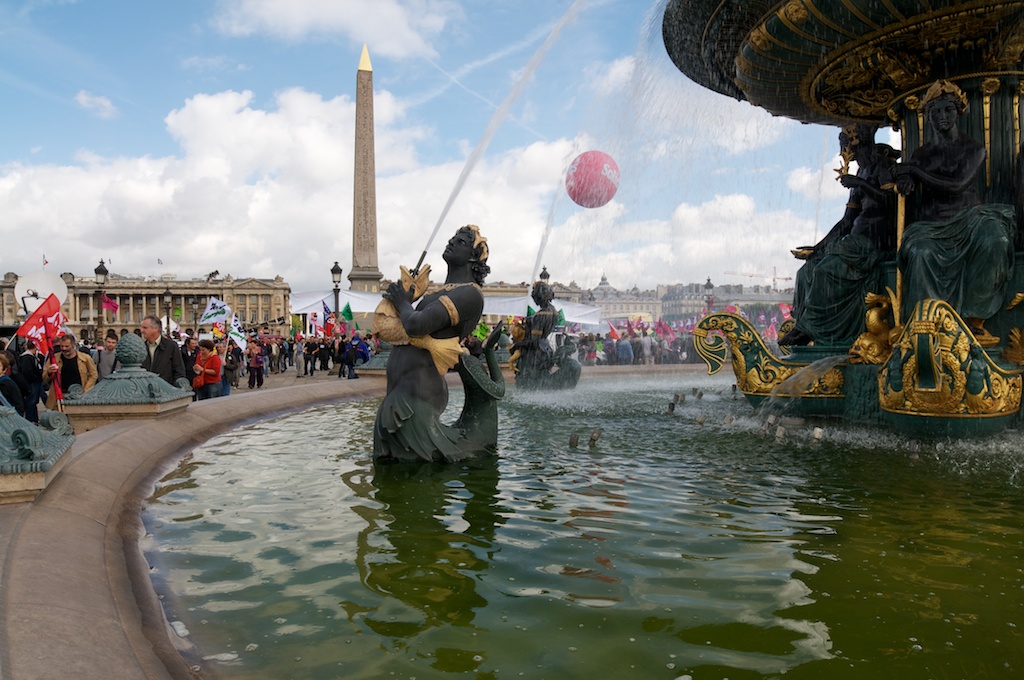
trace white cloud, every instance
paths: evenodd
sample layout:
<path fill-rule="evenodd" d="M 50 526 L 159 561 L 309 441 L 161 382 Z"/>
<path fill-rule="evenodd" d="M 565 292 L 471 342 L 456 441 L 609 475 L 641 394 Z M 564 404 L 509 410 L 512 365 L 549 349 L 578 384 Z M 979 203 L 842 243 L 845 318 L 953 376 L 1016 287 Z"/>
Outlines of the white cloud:
<path fill-rule="evenodd" d="M 281 39 L 295 41 L 308 37 L 344 36 L 356 43 L 373 44 L 374 53 L 396 58 L 419 56 L 433 57 L 436 53 L 431 44 L 453 20 L 461 16 L 461 7 L 450 0 L 418 0 L 403 3 L 396 0 L 298 0 L 283 3 L 278 0 L 221 0 L 213 24 L 221 32 L 236 36 L 265 34 Z"/>
<path fill-rule="evenodd" d="M 84 90 L 80 90 L 75 96 L 76 103 L 81 107 L 92 112 L 98 117 L 104 119 L 112 119 L 118 115 L 118 110 L 107 97 L 92 94 Z"/>
<path fill-rule="evenodd" d="M 180 144 L 180 154 L 158 158 L 108 158 L 84 150 L 73 165 L 10 165 L 0 168 L 0 212 L 40 246 L 0 252 L 0 271 L 36 271 L 41 252 L 46 252 L 51 269 L 86 274 L 104 257 L 114 272 L 200 276 L 214 269 L 237 276 L 283 276 L 295 290 L 328 289 L 330 264 L 351 262 L 354 104 L 346 95 L 329 99 L 296 87 L 279 93 L 270 107 L 258 108 L 250 91 L 227 91 L 193 96 L 165 117 L 168 133 Z M 679 175 L 667 174 L 646 180 L 639 162 L 656 171 L 672 166 L 689 171 L 685 158 L 665 151 L 663 166 L 644 156 L 650 145 L 623 137 L 619 149 L 624 176 L 619 196 L 601 210 L 583 210 L 571 203 L 562 184 L 562 172 L 573 157 L 596 140 L 583 133 L 578 139 L 546 141 L 485 155 L 468 178 L 425 260 L 444 275 L 440 252 L 456 226 L 478 223 L 491 246 L 492 281 L 527 282 L 544 263 L 558 281 L 595 286 L 604 272 L 616 288 L 699 281 L 710 275 L 716 283 L 755 283 L 723 272 L 744 271 L 792 275 L 798 265 L 787 249 L 806 242 L 815 225 L 776 204 L 759 205 L 751 195 L 719 193 L 716 180 L 704 178 L 707 197 L 670 207 Z M 432 143 L 432 130 L 405 122 L 403 103 L 386 90 L 375 93 L 379 267 L 386 277 L 395 277 L 400 264 L 415 265 L 464 165 L 461 160 L 425 166 L 418 147 Z M 680 135 L 659 141 L 671 146 L 706 145 L 706 141 L 685 139 Z M 538 254 L 546 230 L 551 235 L 538 264 Z"/>
<path fill-rule="evenodd" d="M 787 175 L 787 184 L 788 188 L 810 200 L 828 200 L 837 201 L 849 196 L 849 190 L 845 189 L 837 180 L 838 176 L 835 169 L 840 167 L 841 159 L 837 154 L 828 164 L 816 169 L 801 167 L 790 171 Z"/>
<path fill-rule="evenodd" d="M 598 68 L 589 68 L 587 80 L 590 88 L 600 96 L 612 96 L 626 90 L 635 72 L 636 66 L 636 56 L 630 55 L 616 60 L 608 64 L 602 65 Z"/>
<path fill-rule="evenodd" d="M 556 229 L 544 260 L 554 278 L 560 281 L 575 279 L 582 285 L 593 287 L 604 273 L 612 286 L 622 290 L 636 285 L 643 289 L 661 284 L 700 282 L 710 276 L 715 283 L 770 284 L 773 273 L 779 277 L 779 287 L 791 286 L 782 277 L 792 276 L 800 263 L 791 257 L 788 248 L 804 241 L 806 232 L 813 229 L 813 224 L 789 211 L 762 208 L 749 194 L 715 195 L 700 204 L 679 204 L 667 219 L 630 220 L 627 210 L 615 202 L 600 210 L 579 212 Z M 761 280 L 730 275 L 725 272 L 757 273 L 765 275 Z"/>
<path fill-rule="evenodd" d="M 113 272 L 173 272 L 181 276 L 199 276 L 214 269 L 235 275 L 284 276 L 296 291 L 324 286 L 332 261 L 351 262 L 354 103 L 344 96 L 328 100 L 295 88 L 278 94 L 273 110 L 255 108 L 252 93 L 229 91 L 192 97 L 165 118 L 168 131 L 181 144 L 181 155 L 158 158 L 105 158 L 84 150 L 73 165 L 10 165 L 0 168 L 0 210 L 44 248 L 53 269 L 88 274 L 102 256 L 113 261 Z M 569 142 L 536 144 L 483 160 L 472 173 L 431 249 L 428 261 L 443 269 L 439 250 L 458 224 L 479 223 L 493 247 L 495 277 L 521 280 L 532 265 Z M 461 161 L 425 168 L 417 158 L 416 144 L 430 132 L 400 125 L 400 106 L 385 92 L 375 102 L 381 114 L 376 125 L 378 234 L 380 267 L 385 276 L 395 277 L 399 264 L 411 265 L 420 254 L 462 167 Z M 38 268 L 38 255 L 27 248 L 0 254 L 2 271 L 29 272 Z"/>

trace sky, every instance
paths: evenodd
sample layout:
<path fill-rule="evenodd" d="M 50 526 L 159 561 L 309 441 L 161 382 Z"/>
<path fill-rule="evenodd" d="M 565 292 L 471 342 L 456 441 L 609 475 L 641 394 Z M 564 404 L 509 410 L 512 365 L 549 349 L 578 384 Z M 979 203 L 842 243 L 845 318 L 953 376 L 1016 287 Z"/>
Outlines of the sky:
<path fill-rule="evenodd" d="M 788 250 L 817 241 L 841 217 L 846 193 L 835 179 L 838 129 L 800 124 L 698 87 L 670 64 L 661 39 L 662 0 L 250 0 L 179 0 L 161 3 L 101 0 L 0 0 L 0 273 L 45 271 L 89 276 L 102 257 L 113 274 L 193 278 L 216 270 L 237 277 L 283 277 L 296 292 L 331 288 L 330 269 L 336 259 L 347 274 L 351 267 L 354 122 L 357 66 L 365 43 L 373 68 L 379 270 L 396 279 L 399 265 L 413 266 L 425 249 L 436 279 L 443 278 L 442 247 L 459 225 L 477 223 L 490 246 L 491 282 L 526 283 L 545 265 L 555 281 L 593 288 L 603 276 L 617 289 L 697 282 L 790 285 L 798 264 Z M 622 177 L 615 198 L 602 208 L 584 209 L 568 199 L 563 178 L 572 158 L 594 148 L 615 157 Z M 430 240 L 448 201 L 452 207 Z M 476 157 L 460 189 L 458 177 Z"/>

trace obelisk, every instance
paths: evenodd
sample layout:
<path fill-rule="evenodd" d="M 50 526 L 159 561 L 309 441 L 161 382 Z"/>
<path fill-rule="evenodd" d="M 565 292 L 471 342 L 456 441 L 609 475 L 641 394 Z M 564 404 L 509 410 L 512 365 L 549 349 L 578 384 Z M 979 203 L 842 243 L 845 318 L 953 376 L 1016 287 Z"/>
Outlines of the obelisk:
<path fill-rule="evenodd" d="M 352 266 L 349 272 L 350 290 L 378 292 L 382 275 L 378 268 L 375 184 L 375 161 L 373 111 L 373 90 L 372 69 L 367 48 L 364 43 L 357 73 L 355 127 Z"/>

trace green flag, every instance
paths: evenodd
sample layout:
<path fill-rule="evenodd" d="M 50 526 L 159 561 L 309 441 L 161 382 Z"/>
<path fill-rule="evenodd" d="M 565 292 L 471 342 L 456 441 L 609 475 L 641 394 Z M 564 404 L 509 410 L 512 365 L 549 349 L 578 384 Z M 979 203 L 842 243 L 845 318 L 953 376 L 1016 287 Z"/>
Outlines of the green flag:
<path fill-rule="evenodd" d="M 177 319 L 180 319 L 182 316 L 182 311 L 180 307 L 176 307 L 173 312 L 172 316 Z"/>
<path fill-rule="evenodd" d="M 564 314 L 562 310 L 560 308 L 558 311 L 558 320 L 557 325 L 562 326 L 566 325 L 566 319 Z"/>
<path fill-rule="evenodd" d="M 343 318 L 349 321 L 353 321 L 353 314 L 349 303 L 347 301 L 345 305 L 340 313 Z"/>
<path fill-rule="evenodd" d="M 355 331 L 359 331 L 361 330 L 357 322 L 354 324 L 355 330 Z"/>
<path fill-rule="evenodd" d="M 526 316 L 529 317 L 535 314 L 536 312 L 533 308 L 528 305 L 527 312 Z"/>
<path fill-rule="evenodd" d="M 473 332 L 472 335 L 473 335 L 482 341 L 485 341 L 490 333 L 490 329 L 487 324 L 481 321 Z"/>

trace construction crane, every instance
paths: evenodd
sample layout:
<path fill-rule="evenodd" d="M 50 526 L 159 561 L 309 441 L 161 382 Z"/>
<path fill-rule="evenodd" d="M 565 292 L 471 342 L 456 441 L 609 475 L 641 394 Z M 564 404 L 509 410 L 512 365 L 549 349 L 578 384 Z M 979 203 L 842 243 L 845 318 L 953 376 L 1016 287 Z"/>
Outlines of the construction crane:
<path fill-rule="evenodd" d="M 758 273 L 736 272 L 723 272 L 727 275 L 733 275 L 763 279 L 772 279 L 772 289 L 778 291 L 777 281 L 789 281 L 793 279 L 793 277 L 787 276 L 778 276 L 777 272 L 777 268 L 773 267 L 773 272 L 771 275 Z"/>

